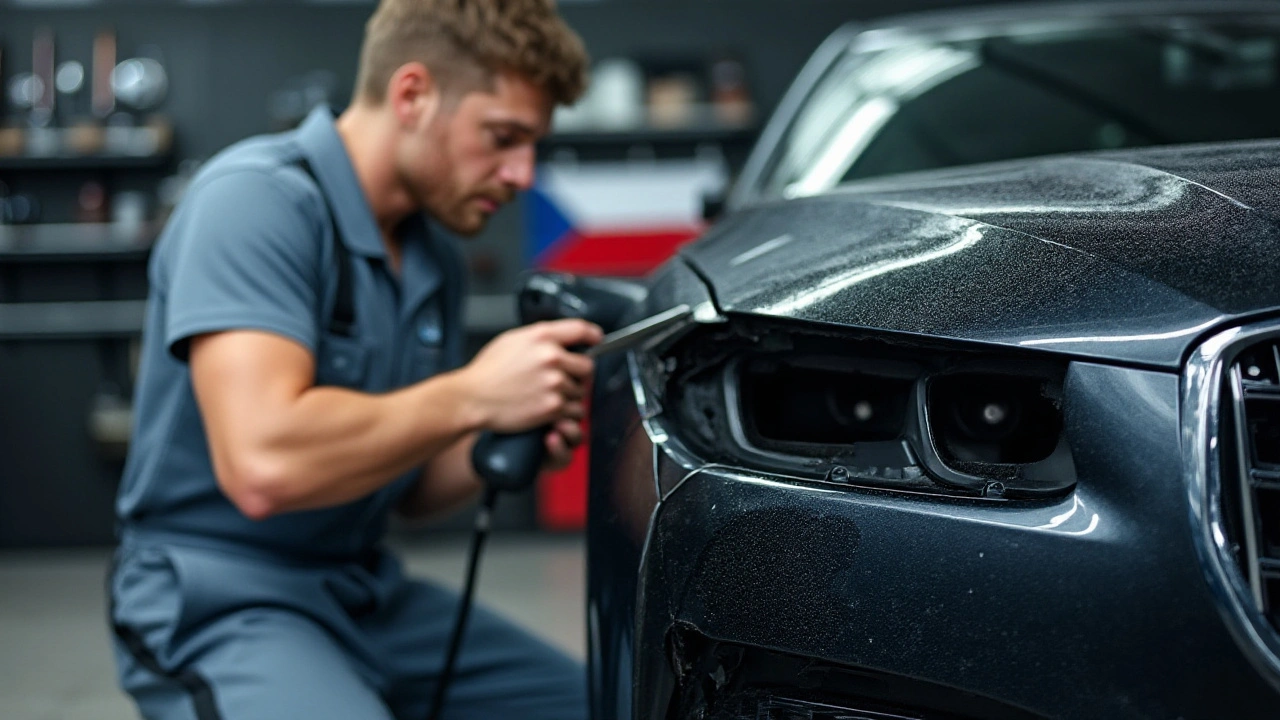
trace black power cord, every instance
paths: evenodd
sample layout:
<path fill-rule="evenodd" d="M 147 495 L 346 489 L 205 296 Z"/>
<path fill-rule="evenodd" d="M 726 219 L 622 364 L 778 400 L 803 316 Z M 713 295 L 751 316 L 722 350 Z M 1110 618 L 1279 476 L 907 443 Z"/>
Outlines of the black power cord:
<path fill-rule="evenodd" d="M 487 486 L 479 509 L 476 516 L 475 527 L 470 548 L 464 588 L 459 599 L 458 611 L 443 668 L 437 680 L 436 690 L 429 715 L 429 720 L 440 720 L 441 715 L 453 674 L 473 601 L 479 561 L 492 524 L 492 517 L 496 502 L 498 490 L 491 486 Z"/>

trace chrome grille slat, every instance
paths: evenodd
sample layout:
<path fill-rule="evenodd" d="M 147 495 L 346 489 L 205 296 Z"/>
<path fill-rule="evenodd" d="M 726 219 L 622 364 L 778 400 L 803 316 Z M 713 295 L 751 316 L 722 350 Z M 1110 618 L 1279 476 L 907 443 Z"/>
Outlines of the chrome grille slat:
<path fill-rule="evenodd" d="M 1256 608 L 1275 627 L 1280 628 L 1280 547 L 1280 448 L 1274 447 L 1274 425 L 1280 415 L 1280 342 L 1265 341 L 1245 348 L 1232 363 L 1228 381 L 1235 417 L 1235 440 L 1240 488 L 1240 512 L 1244 526 L 1241 539 L 1245 548 L 1245 557 L 1240 569 L 1248 582 Z"/>
<path fill-rule="evenodd" d="M 1245 567 L 1241 568 L 1251 591 L 1256 608 L 1266 614 L 1266 605 L 1259 563 L 1259 520 L 1256 510 L 1256 496 L 1251 474 L 1250 450 L 1251 442 L 1248 433 L 1248 424 L 1245 412 L 1245 390 L 1243 384 L 1242 367 L 1238 364 L 1232 364 L 1229 381 L 1235 416 L 1235 446 L 1238 459 L 1241 509 L 1240 516 L 1244 525 L 1242 533 L 1246 556 Z"/>
<path fill-rule="evenodd" d="M 1280 471 L 1272 471 L 1253 469 L 1250 472 L 1253 485 L 1257 488 L 1280 489 Z"/>

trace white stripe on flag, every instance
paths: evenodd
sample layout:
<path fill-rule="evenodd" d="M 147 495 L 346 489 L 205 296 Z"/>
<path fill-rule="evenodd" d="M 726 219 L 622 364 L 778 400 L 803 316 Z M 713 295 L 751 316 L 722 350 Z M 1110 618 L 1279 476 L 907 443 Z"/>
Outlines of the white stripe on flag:
<path fill-rule="evenodd" d="M 705 194 L 721 192 L 729 179 L 723 161 L 694 159 L 622 162 L 548 163 L 539 168 L 538 186 L 575 227 L 587 231 L 596 228 L 617 228 L 696 225 L 702 218 L 702 202 Z"/>

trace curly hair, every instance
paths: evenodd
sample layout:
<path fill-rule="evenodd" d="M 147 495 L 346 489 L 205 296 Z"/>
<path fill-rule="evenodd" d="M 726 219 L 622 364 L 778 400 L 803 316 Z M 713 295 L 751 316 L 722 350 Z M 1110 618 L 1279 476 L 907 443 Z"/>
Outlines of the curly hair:
<path fill-rule="evenodd" d="M 513 71 L 545 89 L 555 104 L 570 105 L 582 95 L 587 81 L 587 54 L 580 38 L 557 13 L 554 0 L 382 0 L 365 27 L 356 87 L 358 97 L 378 105 L 385 99 L 386 86 L 394 72 L 407 62 L 420 61 L 429 69 L 446 94 L 491 87 L 495 73 Z"/>

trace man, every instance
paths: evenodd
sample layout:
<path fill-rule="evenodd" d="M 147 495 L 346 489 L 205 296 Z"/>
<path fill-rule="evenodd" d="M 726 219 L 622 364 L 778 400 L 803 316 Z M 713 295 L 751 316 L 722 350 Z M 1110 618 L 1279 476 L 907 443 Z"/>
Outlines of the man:
<path fill-rule="evenodd" d="M 138 421 L 118 503 L 122 538 L 110 587 L 120 680 L 146 717 L 251 720 L 425 718 L 458 600 L 444 589 L 406 579 L 380 542 L 390 510 L 416 516 L 457 506 L 478 492 L 468 452 L 479 430 L 513 432 L 548 424 L 549 465 L 564 466 L 577 442 L 592 362 L 564 348 L 599 341 L 600 329 L 579 320 L 547 323 L 504 333 L 461 368 L 463 271 L 456 249 L 428 233 L 422 212 L 462 236 L 477 233 L 492 213 L 533 181 L 535 141 L 547 132 L 553 105 L 573 102 L 583 90 L 586 58 L 580 41 L 556 14 L 551 0 L 383 0 L 367 25 L 354 102 L 337 120 L 321 109 L 294 132 L 244 141 L 212 160 L 198 177 L 153 252 L 147 326 L 135 408 Z M 581 718 L 586 714 L 582 667 L 482 608 L 473 616 L 445 713 L 446 718 Z"/>

